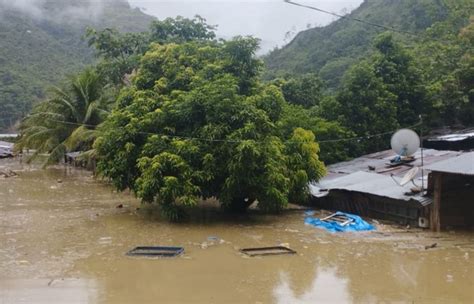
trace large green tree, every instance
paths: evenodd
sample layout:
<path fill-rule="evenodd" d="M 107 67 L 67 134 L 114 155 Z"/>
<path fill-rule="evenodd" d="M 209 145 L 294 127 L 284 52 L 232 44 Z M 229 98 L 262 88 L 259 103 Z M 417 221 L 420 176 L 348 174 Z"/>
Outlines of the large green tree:
<path fill-rule="evenodd" d="M 301 75 L 288 78 L 290 79 L 282 80 L 281 87 L 283 93 L 286 101 L 289 103 L 302 106 L 306 108 L 310 108 L 319 104 L 323 97 L 323 88 L 324 88 L 322 80 L 315 74 L 308 73 Z"/>
<path fill-rule="evenodd" d="M 97 140 L 95 146 L 100 157 L 98 167 L 101 173 L 112 180 L 119 189 L 131 188 L 145 202 L 158 202 L 169 219 L 179 219 L 181 207 L 196 204 L 200 198 L 216 197 L 226 209 L 242 211 L 256 200 L 261 209 L 275 211 L 285 207 L 288 202 L 304 200 L 308 194 L 308 183 L 320 179 L 324 173 L 324 166 L 318 157 L 319 147 L 312 132 L 301 128 L 293 128 L 290 133 L 283 136 L 278 123 L 282 117 L 285 101 L 279 88 L 275 86 L 262 84 L 258 80 L 261 63 L 253 57 L 258 44 L 255 39 L 241 37 L 225 42 L 188 42 L 180 44 L 153 44 L 148 52 L 144 55 L 131 87 L 124 89 L 117 103 L 117 107 L 104 124 L 101 137 Z"/>
<path fill-rule="evenodd" d="M 328 118 L 337 118 L 344 126 L 357 134 L 357 136 L 364 137 L 358 144 L 359 153 L 374 151 L 386 148 L 388 141 L 383 138 L 376 138 L 368 137 L 376 134 L 386 132 L 396 129 L 399 125 L 397 118 L 397 96 L 390 92 L 387 86 L 377 74 L 375 67 L 369 62 L 365 61 L 353 67 L 346 75 L 341 91 L 338 93 L 336 101 L 330 99 L 322 105 L 321 114 L 327 113 L 333 116 Z"/>
<path fill-rule="evenodd" d="M 192 41 L 201 41 L 212 40 L 215 38 L 214 27 L 207 24 L 206 20 L 197 15 L 191 19 L 180 17 L 157 20 L 152 22 L 148 31 L 139 33 L 123 33 L 111 28 L 107 28 L 102 30 L 98 30 L 91 28 L 87 29 L 86 35 L 89 45 L 95 48 L 100 60 L 97 67 L 102 77 L 106 78 L 109 82 L 117 85 L 121 85 L 128 80 L 126 75 L 131 74 L 138 66 L 141 58 L 149 48 L 152 42 L 163 44 L 170 43 L 180 43 Z"/>
<path fill-rule="evenodd" d="M 427 101 L 426 83 L 423 72 L 417 65 L 411 52 L 394 39 L 393 34 L 385 33 L 376 37 L 375 42 L 375 48 L 377 52 L 372 60 L 374 67 L 376 76 L 380 78 L 389 92 L 396 96 L 396 111 L 398 123 L 404 126 L 412 124 L 420 120 L 418 115 L 430 112 L 430 107 Z"/>

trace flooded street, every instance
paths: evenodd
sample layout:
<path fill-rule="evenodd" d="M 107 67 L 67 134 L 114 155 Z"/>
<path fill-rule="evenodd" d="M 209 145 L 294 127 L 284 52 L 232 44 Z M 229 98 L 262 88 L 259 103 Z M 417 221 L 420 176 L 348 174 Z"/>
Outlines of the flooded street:
<path fill-rule="evenodd" d="M 90 172 L 61 167 L 44 170 L 20 164 L 11 160 L 0 160 L 0 167 L 8 167 L 18 172 L 19 177 L 0 179 L 0 303 L 357 303 L 474 303 L 474 232 L 449 232 L 438 234 L 411 229 L 406 230 L 378 224 L 377 231 L 360 233 L 332 234 L 304 224 L 304 212 L 300 210 L 291 211 L 279 216 L 253 213 L 247 216 L 221 217 L 218 211 L 207 208 L 192 215 L 187 223 L 171 224 L 159 218 L 156 211 L 150 208 L 142 208 L 132 195 L 115 193 L 111 187 L 94 179 Z M 125 255 L 128 250 L 141 245 L 184 246 L 186 254 L 174 259 L 154 259 L 132 258 Z M 284 243 L 297 251 L 296 255 L 248 258 L 239 252 L 239 248 L 273 246 Z M 424 249 L 435 243 L 434 249 Z"/>

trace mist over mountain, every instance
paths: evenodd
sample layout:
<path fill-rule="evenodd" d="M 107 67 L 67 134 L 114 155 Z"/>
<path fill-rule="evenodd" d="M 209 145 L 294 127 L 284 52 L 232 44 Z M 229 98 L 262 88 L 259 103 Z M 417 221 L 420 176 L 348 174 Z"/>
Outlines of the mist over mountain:
<path fill-rule="evenodd" d="M 93 52 L 87 45 L 83 38 L 86 27 L 103 28 L 111 27 L 126 32 L 138 32 L 147 30 L 150 23 L 156 19 L 143 13 L 138 9 L 134 9 L 124 0 L 18 0 L 0 0 L 0 131 L 11 129 L 19 119 L 27 114 L 33 104 L 45 96 L 45 89 L 54 84 L 58 84 L 64 77 L 77 71 L 83 66 L 91 63 L 95 60 Z"/>
<path fill-rule="evenodd" d="M 80 20 L 88 20 L 100 17 L 106 4 L 107 0 L 100 0 L 94 1 L 90 0 L 70 1 L 33 0 L 18 0 L 14 1 L 4 0 L 0 0 L 0 6 L 6 9 L 15 10 L 34 18 L 41 19 L 61 21 Z"/>

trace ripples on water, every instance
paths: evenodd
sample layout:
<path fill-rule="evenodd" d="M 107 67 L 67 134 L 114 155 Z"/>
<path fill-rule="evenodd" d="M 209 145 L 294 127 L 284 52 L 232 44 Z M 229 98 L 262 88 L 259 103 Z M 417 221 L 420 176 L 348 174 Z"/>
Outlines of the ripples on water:
<path fill-rule="evenodd" d="M 353 234 L 331 234 L 303 224 L 303 213 L 299 211 L 288 212 L 279 216 L 254 213 L 244 216 L 225 215 L 210 204 L 193 212 L 187 222 L 180 224 L 170 224 L 160 218 L 156 209 L 141 206 L 131 195 L 116 193 L 108 186 L 95 180 L 89 172 L 61 167 L 44 170 L 20 165 L 11 161 L 0 160 L 0 167 L 7 166 L 20 171 L 20 177 L 0 180 L 0 268 L 0 302 L 37 302 L 50 303 L 314 303 L 377 303 L 381 302 L 420 303 L 474 303 L 473 287 L 474 283 L 474 237 L 472 233 L 446 233 L 437 235 L 413 230 L 403 230 L 388 226 L 379 226 L 376 232 Z M 125 257 L 124 252 L 138 245 L 185 246 L 185 255 L 176 259 L 149 260 Z M 237 250 L 244 247 L 271 246 L 286 243 L 299 253 L 295 256 L 277 256 L 261 258 L 245 258 Z M 423 247 L 435 242 L 439 245 L 427 251 Z M 125 206 L 120 209 L 115 207 L 120 204 Z"/>

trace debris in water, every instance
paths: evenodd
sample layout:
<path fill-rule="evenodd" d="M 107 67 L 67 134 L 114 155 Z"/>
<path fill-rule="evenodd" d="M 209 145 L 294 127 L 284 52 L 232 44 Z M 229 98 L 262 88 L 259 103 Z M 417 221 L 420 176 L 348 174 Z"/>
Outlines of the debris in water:
<path fill-rule="evenodd" d="M 57 183 L 62 183 L 63 182 L 60 178 L 59 180 L 58 178 Z"/>
<path fill-rule="evenodd" d="M 6 169 L 4 170 L 0 170 L 0 176 L 3 176 L 4 178 L 17 177 L 18 175 L 18 174 L 10 169 Z"/>
<path fill-rule="evenodd" d="M 437 247 L 437 243 L 432 243 L 434 244 L 428 245 L 425 246 L 425 250 L 431 249 Z"/>
<path fill-rule="evenodd" d="M 289 248 L 282 246 L 274 246 L 276 247 L 272 247 L 250 248 L 245 248 L 240 250 L 240 252 L 244 253 L 246 255 L 251 257 L 256 256 L 276 255 L 289 254 L 296 254 L 297 252 Z"/>
<path fill-rule="evenodd" d="M 154 246 L 139 246 L 127 252 L 127 255 L 132 256 L 155 257 L 175 257 L 180 255 L 184 253 L 184 248 L 182 247 L 176 247 Z"/>
<path fill-rule="evenodd" d="M 360 217 L 355 215 L 341 212 L 337 212 L 327 217 L 322 219 L 310 217 L 306 217 L 304 222 L 315 227 L 325 229 L 331 232 L 368 231 L 375 230 L 375 227 L 365 221 Z"/>

